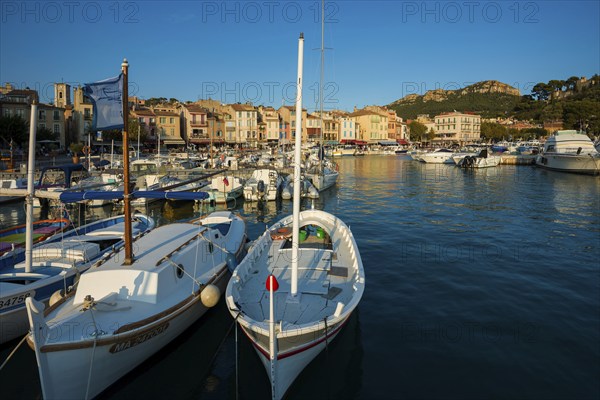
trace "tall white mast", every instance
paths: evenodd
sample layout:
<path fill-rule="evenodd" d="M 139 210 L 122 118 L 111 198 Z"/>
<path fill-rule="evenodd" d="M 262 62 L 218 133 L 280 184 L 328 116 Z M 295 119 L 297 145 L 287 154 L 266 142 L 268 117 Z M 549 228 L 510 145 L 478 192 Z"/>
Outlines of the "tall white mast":
<path fill-rule="evenodd" d="M 299 223 L 300 203 L 301 147 L 302 125 L 302 87 L 303 65 L 303 58 L 304 38 L 302 32 L 299 37 L 298 54 L 298 67 L 297 94 L 295 110 L 296 112 L 296 120 L 294 166 L 293 218 L 292 253 L 292 264 L 291 287 L 290 297 L 295 298 L 297 294 L 299 243 Z"/>
<path fill-rule="evenodd" d="M 31 105 L 30 126 L 29 147 L 27 176 L 27 195 L 25 199 L 26 201 L 26 231 L 25 254 L 25 272 L 32 272 L 32 258 L 33 236 L 33 206 L 34 188 L 35 158 L 36 133 L 37 129 L 37 101 L 35 98 Z"/>
<path fill-rule="evenodd" d="M 322 0 L 321 5 L 321 44 L 320 73 L 319 96 L 320 118 L 320 126 L 321 124 L 320 132 L 321 134 L 320 147 L 318 151 L 319 167 L 319 175 L 323 175 L 323 161 L 321 158 L 321 151 L 324 157 L 324 129 L 323 106 L 323 98 L 324 65 L 324 25 L 325 27 L 324 18 L 324 0 Z M 322 176 L 317 179 L 324 179 Z"/>

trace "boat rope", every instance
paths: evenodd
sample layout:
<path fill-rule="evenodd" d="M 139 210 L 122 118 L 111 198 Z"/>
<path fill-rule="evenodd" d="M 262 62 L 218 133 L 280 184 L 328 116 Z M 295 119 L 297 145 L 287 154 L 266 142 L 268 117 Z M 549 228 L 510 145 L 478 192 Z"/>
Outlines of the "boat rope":
<path fill-rule="evenodd" d="M 328 369 L 329 369 L 329 363 L 328 342 L 328 330 L 327 317 L 324 318 L 325 330 L 325 355 L 326 359 L 325 364 Z M 328 380 L 327 383 L 327 398 L 330 398 L 330 380 Z"/>
<path fill-rule="evenodd" d="M 28 332 L 21 340 L 17 345 L 11 352 L 6 359 L 2 364 L 0 367 L 0 372 L 16 352 L 20 346 L 24 343 L 29 334 Z"/>
<path fill-rule="evenodd" d="M 237 320 L 240 315 L 240 311 L 238 313 L 234 319 L 235 331 L 235 396 L 236 400 L 240 399 L 239 398 L 239 361 L 238 346 L 239 348 L 238 339 L 238 327 Z"/>
<path fill-rule="evenodd" d="M 203 286 L 203 283 L 199 281 L 194 277 L 191 275 L 183 268 L 178 264 L 177 264 L 172 260 L 169 257 L 165 257 L 163 260 L 167 261 L 172 264 L 175 268 L 183 272 L 183 274 L 189 277 L 193 282 L 199 286 L 199 288 Z"/>
<path fill-rule="evenodd" d="M 95 329 L 94 336 L 94 340 L 90 362 L 90 366 L 88 374 L 88 379 L 87 383 L 85 396 L 84 398 L 85 400 L 89 399 L 89 392 L 91 381 L 93 368 L 93 364 L 95 353 L 96 346 L 97 342 L 97 337 L 99 333 L 97 325 L 94 316 L 93 311 L 91 306 L 89 309 Z M 93 302 L 93 298 L 90 297 L 92 302 Z"/>

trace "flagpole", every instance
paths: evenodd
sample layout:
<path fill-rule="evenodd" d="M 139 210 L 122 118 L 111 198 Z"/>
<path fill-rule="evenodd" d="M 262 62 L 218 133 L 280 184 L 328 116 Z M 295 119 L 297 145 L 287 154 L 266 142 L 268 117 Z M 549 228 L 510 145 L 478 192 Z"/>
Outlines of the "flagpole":
<path fill-rule="evenodd" d="M 132 244 L 132 232 L 131 219 L 130 200 L 129 163 L 128 129 L 128 63 L 126 59 L 124 59 L 122 64 L 123 82 L 122 96 L 123 118 L 123 157 L 124 179 L 124 219 L 125 227 L 124 232 L 125 240 L 125 257 L 123 265 L 130 265 L 133 263 Z"/>

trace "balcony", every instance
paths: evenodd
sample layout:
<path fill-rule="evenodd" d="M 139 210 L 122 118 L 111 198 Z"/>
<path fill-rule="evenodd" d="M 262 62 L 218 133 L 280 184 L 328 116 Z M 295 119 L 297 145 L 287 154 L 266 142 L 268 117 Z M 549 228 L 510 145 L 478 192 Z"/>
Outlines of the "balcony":
<path fill-rule="evenodd" d="M 208 127 L 208 125 L 207 121 L 201 121 L 191 120 L 190 123 L 191 126 L 194 127 Z"/>

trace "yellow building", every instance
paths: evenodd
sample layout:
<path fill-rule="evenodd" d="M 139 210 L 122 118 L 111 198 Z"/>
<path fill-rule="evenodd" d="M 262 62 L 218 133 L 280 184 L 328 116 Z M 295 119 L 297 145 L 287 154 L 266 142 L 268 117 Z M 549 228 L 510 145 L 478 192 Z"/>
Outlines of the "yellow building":
<path fill-rule="evenodd" d="M 356 137 L 358 140 L 365 141 L 370 144 L 374 144 L 379 142 L 388 140 L 388 114 L 380 111 L 367 108 L 355 111 L 349 115 L 354 119 L 356 127 Z"/>
<path fill-rule="evenodd" d="M 156 120 L 156 125 L 157 133 L 160 134 L 161 140 L 165 145 L 185 145 L 186 143 L 181 135 L 180 120 L 180 116 L 178 110 L 172 106 L 157 105 L 151 109 L 154 112 Z"/>
<path fill-rule="evenodd" d="M 481 117 L 473 113 L 464 113 L 456 112 L 444 113 L 435 116 L 435 137 L 433 141 L 439 143 L 444 143 L 449 144 L 455 142 L 462 144 L 479 141 L 480 137 L 480 131 Z"/>

